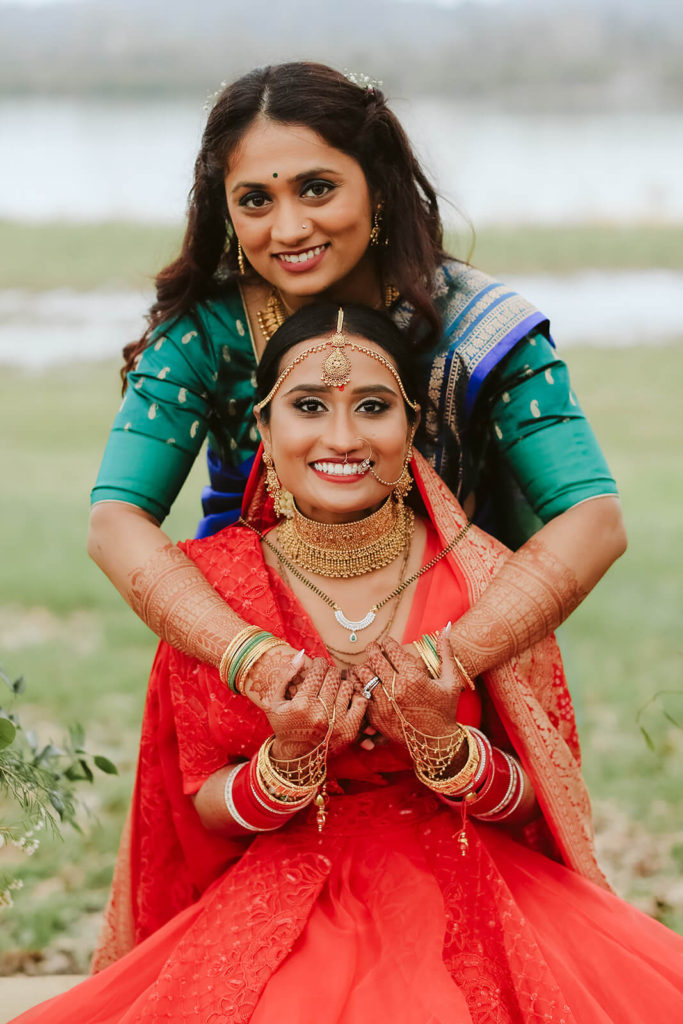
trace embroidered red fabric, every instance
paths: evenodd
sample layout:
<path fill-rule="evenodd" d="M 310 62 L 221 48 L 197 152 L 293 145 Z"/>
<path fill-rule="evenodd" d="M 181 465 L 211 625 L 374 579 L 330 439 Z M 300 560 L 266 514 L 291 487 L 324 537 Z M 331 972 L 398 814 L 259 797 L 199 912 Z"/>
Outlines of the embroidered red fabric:
<path fill-rule="evenodd" d="M 318 834 L 309 808 L 278 832 L 227 841 L 203 831 L 189 796 L 210 773 L 233 759 L 251 755 L 270 730 L 259 710 L 221 685 L 216 672 L 161 644 L 153 669 L 143 725 L 137 785 L 131 819 L 131 871 L 137 945 L 131 952 L 72 991 L 17 1018 L 24 1024 L 169 1024 L 272 1024 L 364 1024 L 373 1019 L 397 1024 L 629 1024 L 678 1018 L 683 1001 L 683 941 L 569 868 L 538 853 L 500 826 L 467 825 L 469 848 L 462 857 L 457 840 L 461 819 L 418 783 L 401 753 L 382 745 L 369 752 L 356 746 L 330 765 L 338 783 L 323 835 Z M 325 654 L 303 608 L 263 562 L 256 537 L 244 529 L 232 531 L 185 547 L 215 586 L 242 616 L 316 655 Z M 467 591 L 452 566 L 443 563 L 423 586 L 433 588 L 453 615 L 466 608 Z M 424 615 L 408 624 L 424 630 L 440 626 L 441 610 L 424 590 L 418 595 Z M 492 703 L 483 701 L 484 726 L 503 744 L 509 740 Z M 459 716 L 478 724 L 482 708 L 475 697 Z M 562 703 L 567 736 L 574 732 L 569 703 Z M 538 825 L 537 834 L 546 842 L 550 832 Z"/>

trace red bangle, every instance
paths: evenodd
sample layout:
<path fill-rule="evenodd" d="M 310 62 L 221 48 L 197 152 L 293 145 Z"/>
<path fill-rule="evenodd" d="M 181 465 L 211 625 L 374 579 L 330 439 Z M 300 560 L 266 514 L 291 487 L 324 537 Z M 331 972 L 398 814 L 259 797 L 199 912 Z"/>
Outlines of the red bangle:
<path fill-rule="evenodd" d="M 468 812 L 472 817 L 491 822 L 503 821 L 514 815 L 521 801 L 524 790 L 524 776 L 521 768 L 516 759 L 502 750 L 493 747 L 487 737 L 477 729 L 469 728 L 478 746 L 480 754 L 480 765 L 475 777 L 463 791 L 451 796 L 441 796 L 442 801 L 450 805 L 461 806 L 466 803 Z"/>
<path fill-rule="evenodd" d="M 515 813 L 521 801 L 524 790 L 524 777 L 522 769 L 518 762 L 509 755 L 504 753 L 503 756 L 507 759 L 509 770 L 509 780 L 507 790 L 496 807 L 486 813 L 480 813 L 478 808 L 472 813 L 486 821 L 499 822 L 508 819 Z"/>
<path fill-rule="evenodd" d="M 304 804 L 303 802 L 292 806 L 285 806 L 268 795 L 258 783 L 258 775 L 256 771 L 256 756 L 248 764 L 244 762 L 231 767 L 225 781 L 224 796 L 226 807 L 234 821 L 247 832 L 259 832 L 276 830 L 288 822 Z"/>
<path fill-rule="evenodd" d="M 446 796 L 440 793 L 440 798 L 446 803 L 459 805 L 465 800 L 469 802 L 478 798 L 478 794 L 487 788 L 490 781 L 493 768 L 493 748 L 487 737 L 478 730 L 472 727 L 468 727 L 479 754 L 479 762 L 474 776 L 460 791 Z"/>

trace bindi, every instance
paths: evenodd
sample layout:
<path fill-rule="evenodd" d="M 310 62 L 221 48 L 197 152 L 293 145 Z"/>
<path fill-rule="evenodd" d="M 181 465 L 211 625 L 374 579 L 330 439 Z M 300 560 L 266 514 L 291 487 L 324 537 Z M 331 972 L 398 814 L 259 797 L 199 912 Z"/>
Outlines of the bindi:
<path fill-rule="evenodd" d="M 278 172 L 273 172 L 272 176 L 274 179 L 278 178 Z"/>

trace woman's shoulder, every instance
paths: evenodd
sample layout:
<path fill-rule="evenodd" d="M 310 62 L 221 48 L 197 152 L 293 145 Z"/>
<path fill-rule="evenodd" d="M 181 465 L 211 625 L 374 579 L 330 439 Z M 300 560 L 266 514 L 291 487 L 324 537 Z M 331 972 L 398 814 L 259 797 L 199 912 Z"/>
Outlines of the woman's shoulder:
<path fill-rule="evenodd" d="M 455 259 L 447 259 L 436 270 L 434 281 L 434 299 L 443 323 L 442 350 L 458 348 L 465 363 L 477 364 L 496 350 L 498 357 L 533 331 L 541 331 L 549 337 L 549 322 L 547 317 L 531 302 L 513 288 L 478 269 Z"/>
<path fill-rule="evenodd" d="M 480 303 L 487 309 L 494 304 L 515 302 L 517 306 L 532 311 L 537 311 L 537 307 L 508 284 L 467 263 L 448 257 L 437 268 L 434 275 L 433 296 L 437 304 L 453 313 L 466 310 L 472 303 Z"/>
<path fill-rule="evenodd" d="M 156 327 L 152 335 L 151 344 L 157 344 L 166 341 L 183 349 L 203 346 L 220 353 L 222 346 L 251 348 L 247 319 L 239 290 L 235 287 L 230 287 L 216 296 L 199 301 L 186 313 L 163 322 Z"/>

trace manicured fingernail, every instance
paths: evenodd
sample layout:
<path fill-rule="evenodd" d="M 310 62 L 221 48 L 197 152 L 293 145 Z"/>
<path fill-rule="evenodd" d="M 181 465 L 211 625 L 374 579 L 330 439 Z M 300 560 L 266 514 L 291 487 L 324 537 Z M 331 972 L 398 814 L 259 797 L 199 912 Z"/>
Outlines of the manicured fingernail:
<path fill-rule="evenodd" d="M 303 648 L 295 654 L 292 659 L 291 663 L 293 668 L 299 669 L 303 663 L 305 656 L 305 649 Z"/>
<path fill-rule="evenodd" d="M 445 627 L 444 627 L 442 631 L 442 635 L 446 636 L 450 633 L 452 626 L 452 622 L 449 620 Z"/>

